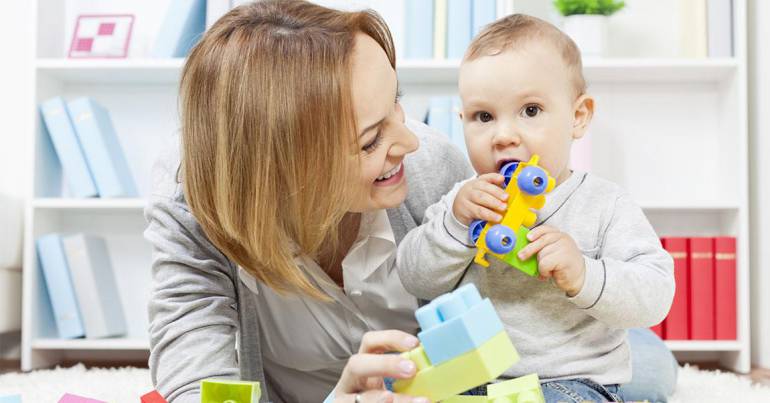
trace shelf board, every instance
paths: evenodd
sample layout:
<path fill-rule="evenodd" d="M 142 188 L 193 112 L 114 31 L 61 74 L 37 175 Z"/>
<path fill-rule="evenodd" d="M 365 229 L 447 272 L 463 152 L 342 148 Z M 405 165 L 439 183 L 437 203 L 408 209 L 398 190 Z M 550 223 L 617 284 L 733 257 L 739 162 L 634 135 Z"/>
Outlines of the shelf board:
<path fill-rule="evenodd" d="M 149 341 L 142 339 L 111 338 L 105 339 L 41 339 L 33 340 L 32 344 L 32 348 L 38 350 L 113 350 L 136 351 L 149 351 Z"/>
<path fill-rule="evenodd" d="M 729 78 L 739 65 L 738 61 L 732 57 L 723 59 L 585 59 L 584 64 L 584 72 L 589 83 L 672 82 L 708 82 L 717 83 Z M 38 59 L 36 67 L 39 74 L 70 83 L 115 83 L 119 84 L 134 83 L 177 85 L 185 59 L 132 59 L 106 60 L 52 59 Z M 398 63 L 399 80 L 404 84 L 441 84 L 457 86 L 459 60 L 403 60 Z"/>
<path fill-rule="evenodd" d="M 146 200 L 141 198 L 98 198 L 88 199 L 66 198 L 37 198 L 32 201 L 33 208 L 38 209 L 135 209 L 140 210 L 145 208 Z"/>
<path fill-rule="evenodd" d="M 738 351 L 742 350 L 742 345 L 740 341 L 710 340 L 667 340 L 665 343 L 669 349 L 675 352 L 693 351 L 697 352 L 716 351 L 714 352 L 729 351 Z"/>

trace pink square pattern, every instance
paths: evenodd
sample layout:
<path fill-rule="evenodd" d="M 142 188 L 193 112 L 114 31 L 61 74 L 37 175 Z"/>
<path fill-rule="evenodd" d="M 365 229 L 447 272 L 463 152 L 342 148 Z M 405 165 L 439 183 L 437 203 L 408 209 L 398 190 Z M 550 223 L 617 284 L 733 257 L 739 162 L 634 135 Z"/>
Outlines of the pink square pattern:
<path fill-rule="evenodd" d="M 114 31 L 115 27 L 115 23 L 101 23 L 98 29 L 98 35 L 112 35 Z"/>

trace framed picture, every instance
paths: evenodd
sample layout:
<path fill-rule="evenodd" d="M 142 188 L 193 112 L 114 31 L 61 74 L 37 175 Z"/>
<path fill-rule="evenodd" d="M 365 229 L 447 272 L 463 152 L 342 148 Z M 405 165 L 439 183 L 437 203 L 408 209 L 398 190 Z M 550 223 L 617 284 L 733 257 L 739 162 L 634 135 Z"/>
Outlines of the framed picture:
<path fill-rule="evenodd" d="M 115 15 L 78 15 L 68 55 L 69 58 L 126 58 L 135 16 L 127 14 L 117 14 Z"/>

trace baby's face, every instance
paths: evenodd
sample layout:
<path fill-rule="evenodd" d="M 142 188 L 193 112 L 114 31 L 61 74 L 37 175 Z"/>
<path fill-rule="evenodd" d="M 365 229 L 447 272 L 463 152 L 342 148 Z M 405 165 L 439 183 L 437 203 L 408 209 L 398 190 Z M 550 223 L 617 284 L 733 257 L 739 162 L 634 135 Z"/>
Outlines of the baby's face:
<path fill-rule="evenodd" d="M 512 161 L 526 161 L 534 154 L 540 155 L 540 163 L 556 180 L 557 186 L 570 176 L 568 166 L 572 139 L 582 137 L 583 132 L 576 116 L 580 104 L 573 88 L 572 77 L 565 63 L 554 47 L 532 43 L 492 56 L 485 56 L 463 64 L 460 70 L 459 87 L 463 105 L 462 115 L 466 144 L 473 167 L 479 174 L 497 172 L 506 163 Z"/>

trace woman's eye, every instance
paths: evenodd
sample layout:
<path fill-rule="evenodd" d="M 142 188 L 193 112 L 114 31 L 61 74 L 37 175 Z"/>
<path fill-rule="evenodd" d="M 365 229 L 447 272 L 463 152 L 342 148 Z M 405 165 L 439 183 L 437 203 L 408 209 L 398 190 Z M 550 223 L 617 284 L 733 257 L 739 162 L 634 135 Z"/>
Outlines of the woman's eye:
<path fill-rule="evenodd" d="M 492 116 L 490 113 L 486 112 L 478 112 L 476 115 L 476 119 L 481 122 L 484 123 L 488 122 L 492 120 Z"/>
<path fill-rule="evenodd" d="M 373 152 L 380 144 L 382 135 L 380 131 L 378 131 L 374 139 L 370 142 L 364 145 L 362 148 L 363 151 L 369 153 Z"/>
<path fill-rule="evenodd" d="M 542 109 L 538 106 L 536 105 L 529 105 L 527 106 L 526 106 L 523 112 L 528 117 L 535 117 L 540 113 Z"/>

